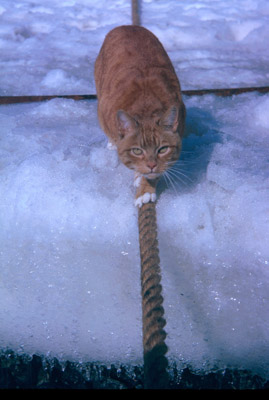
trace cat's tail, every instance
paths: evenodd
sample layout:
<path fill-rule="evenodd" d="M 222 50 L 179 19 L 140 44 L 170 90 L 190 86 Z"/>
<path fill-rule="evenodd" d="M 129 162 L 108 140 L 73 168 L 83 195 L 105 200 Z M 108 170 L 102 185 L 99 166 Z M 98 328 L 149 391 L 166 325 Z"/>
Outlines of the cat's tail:
<path fill-rule="evenodd" d="M 136 25 L 140 26 L 140 1 L 138 0 L 132 0 L 132 25 Z"/>

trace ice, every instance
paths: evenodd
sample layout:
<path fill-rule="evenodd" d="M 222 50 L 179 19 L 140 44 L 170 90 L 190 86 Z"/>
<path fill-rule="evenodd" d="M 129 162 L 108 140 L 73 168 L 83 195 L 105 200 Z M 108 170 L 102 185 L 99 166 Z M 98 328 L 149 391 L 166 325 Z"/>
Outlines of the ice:
<path fill-rule="evenodd" d="M 219 122 L 219 130 L 222 134 L 221 143 L 216 143 L 210 151 L 210 158 L 204 177 L 192 189 L 177 197 L 167 191 L 159 200 L 158 209 L 160 236 L 160 246 L 162 257 L 167 321 L 180 320 L 181 329 L 176 330 L 174 326 L 170 326 L 171 335 L 168 342 L 172 356 L 178 352 L 184 360 L 197 357 L 197 347 L 199 351 L 200 365 L 218 359 L 239 367 L 245 366 L 261 371 L 265 366 L 268 359 L 266 333 L 268 325 L 266 314 L 268 275 L 268 242 L 269 200 L 268 137 L 256 141 L 251 127 L 255 113 L 254 101 L 266 113 L 268 96 L 262 97 L 249 95 L 220 101 L 207 96 L 201 99 L 192 99 L 187 105 L 192 106 L 197 105 L 205 111 L 213 110 Z M 208 134 L 205 132 L 200 138 L 200 152 L 204 152 L 203 147 Z M 234 132 L 224 133 L 227 128 L 226 121 L 229 117 Z M 187 334 L 192 337 L 192 341 L 186 343 Z M 208 141 L 208 151 L 213 142 Z M 204 167 L 198 163 L 197 170 Z M 240 118 L 236 117 L 240 108 Z"/>
<path fill-rule="evenodd" d="M 235 39 L 236 40 L 240 41 L 246 38 L 250 33 L 256 29 L 261 27 L 262 23 L 258 20 L 247 20 L 243 22 L 240 21 L 236 23 L 234 23 L 231 27 L 231 29 L 234 35 Z"/>
<path fill-rule="evenodd" d="M 134 173 L 121 165 L 116 152 L 107 149 L 107 140 L 98 123 L 96 102 L 55 99 L 47 102 L 5 106 L 0 106 L 0 301 L 0 348 L 70 360 L 134 364 L 142 363 L 142 323 L 137 210 L 134 206 Z M 171 183 L 162 181 L 158 190 L 157 217 L 169 360 L 181 367 L 188 365 L 195 369 L 234 367 L 250 369 L 268 377 L 269 320 L 268 316 L 269 216 L 269 121 L 268 116 L 269 96 L 253 93 L 227 98 L 209 96 L 184 98 L 187 108 L 187 119 L 182 156 L 178 164 L 178 174 Z M 94 61 L 106 33 L 114 26 L 130 22 L 130 3 L 123 1 L 110 2 L 100 1 L 34 1 L 20 0 L 13 4 L 0 0 L 1 95 L 95 93 L 93 74 Z M 266 85 L 268 81 L 268 5 L 266 1 L 233 2 L 229 1 L 147 1 L 142 3 L 142 23 L 159 36 L 169 53 L 184 89 Z"/>
<path fill-rule="evenodd" d="M 262 140 L 264 136 L 268 136 L 269 121 L 269 117 L 267 112 L 264 111 L 269 108 L 269 104 L 268 97 L 264 99 L 260 100 L 254 109 L 254 121 L 258 128 L 263 128 L 262 132 L 259 131 L 259 136 L 262 136 Z"/>

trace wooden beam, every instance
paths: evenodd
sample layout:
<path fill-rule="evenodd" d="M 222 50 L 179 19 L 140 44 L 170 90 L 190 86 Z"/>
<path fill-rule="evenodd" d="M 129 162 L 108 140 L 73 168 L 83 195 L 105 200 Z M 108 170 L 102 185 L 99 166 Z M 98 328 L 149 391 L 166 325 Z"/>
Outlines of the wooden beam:
<path fill-rule="evenodd" d="M 0 105 L 37 102 L 45 101 L 50 100 L 57 98 L 79 100 L 97 100 L 97 94 L 89 94 L 87 95 L 50 95 L 28 96 L 0 96 Z M 255 87 L 233 88 L 211 89 L 185 90 L 182 90 L 182 94 L 188 96 L 199 96 L 211 94 L 222 97 L 225 97 L 242 94 L 244 93 L 257 92 L 262 94 L 269 93 L 269 86 L 265 86 L 261 87 Z"/>

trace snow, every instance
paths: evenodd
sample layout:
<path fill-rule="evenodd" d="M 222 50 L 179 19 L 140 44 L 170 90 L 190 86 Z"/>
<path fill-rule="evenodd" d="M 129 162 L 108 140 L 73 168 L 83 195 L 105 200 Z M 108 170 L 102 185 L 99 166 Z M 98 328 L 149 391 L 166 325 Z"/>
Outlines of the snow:
<path fill-rule="evenodd" d="M 120 163 L 115 152 L 107 149 L 107 141 L 98 124 L 96 102 L 55 99 L 49 102 L 0 106 L 0 278 L 0 348 L 70 360 L 133 364 L 142 363 L 142 337 L 139 246 L 138 241 L 137 211 L 134 205 L 133 173 Z M 169 360 L 181 367 L 188 365 L 196 369 L 223 368 L 227 366 L 250 369 L 268 377 L 269 341 L 269 269 L 269 166 L 268 162 L 269 142 L 268 96 L 252 93 L 228 98 L 219 98 L 212 95 L 184 98 L 187 108 L 187 123 L 182 155 L 178 164 L 179 172 L 172 185 L 160 184 L 157 207 L 158 229 Z M 1 95 L 80 94 L 95 93 L 93 74 L 94 62 L 106 33 L 115 26 L 130 23 L 130 3 L 122 0 L 115 1 L 65 0 L 54 1 L 0 0 L 0 29 Z M 267 0 L 251 1 L 147 1 L 142 3 L 142 23 L 159 37 L 169 53 L 184 89 L 254 86 L 268 85 L 268 29 L 269 9 Z"/>

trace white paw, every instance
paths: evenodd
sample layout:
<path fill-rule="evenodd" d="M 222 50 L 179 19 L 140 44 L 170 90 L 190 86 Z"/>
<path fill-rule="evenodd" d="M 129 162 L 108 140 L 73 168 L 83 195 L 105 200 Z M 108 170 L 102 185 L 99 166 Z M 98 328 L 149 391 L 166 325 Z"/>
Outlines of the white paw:
<path fill-rule="evenodd" d="M 116 150 L 117 148 L 117 146 L 110 142 L 108 142 L 107 147 L 109 150 Z"/>
<path fill-rule="evenodd" d="M 138 174 L 135 174 L 134 185 L 135 187 L 139 187 L 141 182 L 142 176 Z"/>
<path fill-rule="evenodd" d="M 139 197 L 135 200 L 135 206 L 141 207 L 142 205 L 151 201 L 151 202 L 155 202 L 156 200 L 156 193 L 145 193 L 145 194 Z"/>

